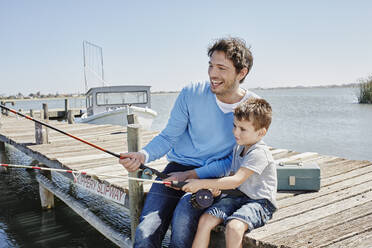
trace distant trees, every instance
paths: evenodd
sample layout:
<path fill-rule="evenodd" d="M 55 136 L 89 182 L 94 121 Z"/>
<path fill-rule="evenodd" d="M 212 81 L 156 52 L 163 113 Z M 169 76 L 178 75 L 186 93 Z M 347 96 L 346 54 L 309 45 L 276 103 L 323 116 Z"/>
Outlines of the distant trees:
<path fill-rule="evenodd" d="M 372 76 L 369 76 L 368 78 L 360 80 L 360 84 L 359 88 L 360 88 L 358 100 L 359 103 L 367 103 L 371 104 L 372 102 Z"/>
<path fill-rule="evenodd" d="M 10 100 L 15 99 L 26 99 L 45 98 L 54 98 L 69 97 L 84 96 L 81 94 L 61 94 L 57 92 L 54 94 L 50 93 L 46 94 L 43 94 L 39 91 L 35 93 L 29 93 L 28 95 L 24 95 L 20 92 L 14 95 L 8 95 L 8 96 L 2 93 L 0 93 L 0 99 L 6 99 Z"/>

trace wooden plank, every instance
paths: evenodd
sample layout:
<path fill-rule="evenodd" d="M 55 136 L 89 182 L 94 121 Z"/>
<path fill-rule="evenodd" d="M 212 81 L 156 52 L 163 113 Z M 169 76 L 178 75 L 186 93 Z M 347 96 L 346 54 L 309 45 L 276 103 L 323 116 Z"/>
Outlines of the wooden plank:
<path fill-rule="evenodd" d="M 273 222 L 277 222 L 283 219 L 305 213 L 310 211 L 314 209 L 333 204 L 342 200 L 344 200 L 359 194 L 361 194 L 372 189 L 372 181 L 368 181 L 372 178 L 370 174 L 365 177 L 358 177 L 365 181 L 360 184 L 353 184 L 356 180 L 350 180 L 346 183 L 342 182 L 333 185 L 323 191 L 318 192 L 320 193 L 306 194 L 302 194 L 301 197 L 296 197 L 290 198 L 290 200 L 278 202 L 280 211 L 275 214 L 275 218 L 270 221 Z"/>
<path fill-rule="evenodd" d="M 320 246 L 318 247 L 337 248 L 368 248 L 372 247 L 371 245 L 372 241 L 372 230 L 370 229 L 362 233 L 358 233 L 358 234 L 348 238 L 340 241 L 331 245 L 324 246 Z"/>
<path fill-rule="evenodd" d="M 291 156 L 285 157 L 284 158 L 276 159 L 274 160 L 278 163 L 283 162 L 303 162 L 304 159 L 309 158 L 319 157 L 319 155 L 318 153 L 308 152 L 304 152 L 306 153 L 302 153 Z"/>
<path fill-rule="evenodd" d="M 251 239 L 258 241 L 272 235 L 291 229 L 298 227 L 331 215 L 363 204 L 369 201 L 372 197 L 372 193 L 369 188 L 368 191 L 345 199 L 340 200 L 329 205 L 324 206 L 293 216 L 287 218 L 276 222 L 270 223 L 258 229 L 254 230 L 250 233 L 246 235 Z"/>
<path fill-rule="evenodd" d="M 343 224 L 372 214 L 372 201 L 369 201 L 361 205 L 354 207 L 326 217 L 292 229 L 269 236 L 261 241 L 268 243 L 293 247 L 321 247 L 322 244 L 328 243 L 339 238 L 339 235 L 335 228 L 343 225 Z M 328 245 L 324 247 L 329 247 Z"/>
<path fill-rule="evenodd" d="M 341 174 L 321 179 L 321 185 L 322 187 L 326 187 L 333 184 L 341 181 L 346 179 L 356 177 L 366 173 L 370 173 L 372 170 L 372 166 L 364 166 L 366 167 L 361 167 L 357 168 L 354 170 Z"/>
<path fill-rule="evenodd" d="M 349 172 L 358 168 L 359 168 L 372 165 L 371 164 L 371 162 L 367 161 L 353 161 L 348 160 L 340 162 L 329 164 L 329 165 L 321 167 L 321 177 L 324 178 L 332 177 L 338 175 L 340 175 L 344 173 Z"/>

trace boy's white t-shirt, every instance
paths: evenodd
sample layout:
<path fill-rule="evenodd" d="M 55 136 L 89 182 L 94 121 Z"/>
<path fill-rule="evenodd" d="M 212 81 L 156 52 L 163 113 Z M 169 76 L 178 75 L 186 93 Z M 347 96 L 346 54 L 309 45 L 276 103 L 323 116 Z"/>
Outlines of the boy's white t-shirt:
<path fill-rule="evenodd" d="M 232 163 L 231 172 L 236 173 L 240 167 L 244 167 L 255 172 L 242 184 L 237 188 L 244 193 L 249 197 L 253 199 L 267 199 L 277 208 L 276 198 L 277 184 L 277 178 L 276 165 L 270 151 L 267 146 L 262 140 L 250 147 L 245 155 L 241 156 L 244 146 L 236 145 L 234 148 L 233 159 Z"/>

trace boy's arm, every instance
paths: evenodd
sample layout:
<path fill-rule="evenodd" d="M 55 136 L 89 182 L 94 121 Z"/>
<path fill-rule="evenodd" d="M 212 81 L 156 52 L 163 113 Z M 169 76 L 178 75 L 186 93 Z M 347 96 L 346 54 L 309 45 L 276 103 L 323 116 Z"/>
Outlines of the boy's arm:
<path fill-rule="evenodd" d="M 184 185 L 182 188 L 185 192 L 189 192 L 194 193 L 201 189 L 220 189 L 218 190 L 234 189 L 241 185 L 243 182 L 247 180 L 249 176 L 250 176 L 255 172 L 247 168 L 241 167 L 233 176 L 229 176 L 221 178 L 213 179 L 192 179 L 188 180 L 188 184 Z"/>

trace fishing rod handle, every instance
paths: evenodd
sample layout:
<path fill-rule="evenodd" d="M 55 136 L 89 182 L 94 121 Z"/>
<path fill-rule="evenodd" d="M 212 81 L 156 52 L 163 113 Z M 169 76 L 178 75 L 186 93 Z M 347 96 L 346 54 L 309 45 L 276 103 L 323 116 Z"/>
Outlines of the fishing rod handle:
<path fill-rule="evenodd" d="M 170 176 L 168 176 L 168 175 L 157 170 L 153 168 L 148 167 L 141 163 L 140 167 L 139 168 L 143 170 L 145 170 L 145 169 L 149 170 L 157 176 L 162 179 L 164 179 Z"/>
<path fill-rule="evenodd" d="M 172 181 L 171 184 L 171 186 L 176 188 L 183 189 L 181 188 L 189 182 L 181 181 Z"/>
<path fill-rule="evenodd" d="M 221 191 L 222 194 L 226 194 L 232 196 L 245 196 L 245 194 L 241 191 L 238 189 L 230 189 L 226 190 L 221 190 Z"/>

